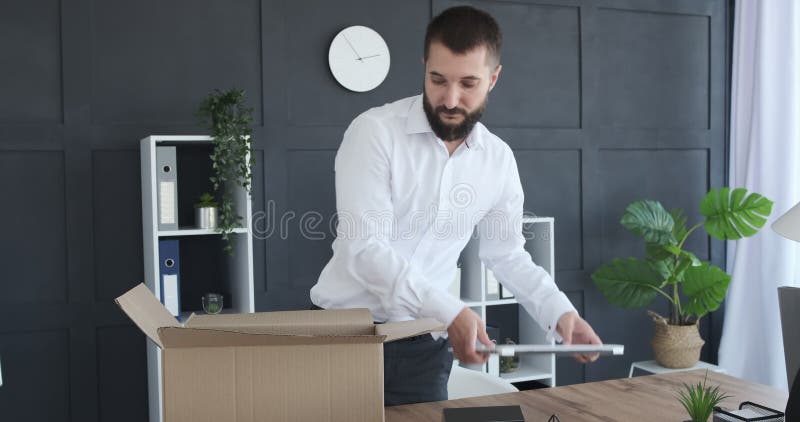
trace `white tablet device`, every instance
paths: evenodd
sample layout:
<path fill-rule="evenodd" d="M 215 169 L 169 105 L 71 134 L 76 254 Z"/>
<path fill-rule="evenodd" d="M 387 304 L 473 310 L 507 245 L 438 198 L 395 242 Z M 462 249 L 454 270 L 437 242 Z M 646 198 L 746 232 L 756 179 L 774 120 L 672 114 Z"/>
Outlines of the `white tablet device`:
<path fill-rule="evenodd" d="M 476 351 L 485 353 L 498 354 L 502 356 L 511 356 L 522 353 L 552 353 L 558 355 L 568 354 L 569 355 L 577 353 L 588 354 L 597 353 L 601 355 L 624 355 L 624 345 L 615 344 L 593 345 L 564 345 L 560 344 L 550 345 L 515 345 L 507 344 L 505 345 L 497 345 L 493 347 L 487 347 L 482 345 L 476 346 Z"/>

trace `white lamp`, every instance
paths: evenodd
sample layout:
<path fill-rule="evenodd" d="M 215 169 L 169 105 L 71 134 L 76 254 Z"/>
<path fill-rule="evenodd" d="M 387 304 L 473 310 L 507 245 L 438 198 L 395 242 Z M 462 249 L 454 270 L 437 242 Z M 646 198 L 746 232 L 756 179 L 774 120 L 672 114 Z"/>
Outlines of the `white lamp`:
<path fill-rule="evenodd" d="M 800 202 L 792 208 L 773 223 L 771 227 L 778 234 L 791 240 L 800 241 Z"/>

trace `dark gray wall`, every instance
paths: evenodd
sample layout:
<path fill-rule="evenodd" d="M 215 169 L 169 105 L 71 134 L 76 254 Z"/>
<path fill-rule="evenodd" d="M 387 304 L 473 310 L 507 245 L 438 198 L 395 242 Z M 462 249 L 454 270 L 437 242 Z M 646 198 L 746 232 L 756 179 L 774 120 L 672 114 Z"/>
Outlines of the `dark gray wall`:
<path fill-rule="evenodd" d="M 424 29 L 432 14 L 455 3 L 439 0 L 410 1 L 146 0 L 134 2 L 118 0 L 6 0 L 0 3 L 0 197 L 5 198 L 0 213 L 4 228 L 0 248 L 0 353 L 5 385 L 0 388 L 0 409 L 9 420 L 46 421 L 146 420 L 145 339 L 118 310 L 111 300 L 143 279 L 138 140 L 149 134 L 202 134 L 192 115 L 197 104 L 212 88 L 244 87 L 256 112 L 254 209 L 276 216 L 315 210 L 324 215 L 324 228 L 335 208 L 331 165 L 343 131 L 351 119 L 366 108 L 420 92 L 422 82 L 421 51 Z M 725 171 L 729 4 L 724 0 L 583 0 L 538 2 L 473 1 L 496 16 L 505 30 L 504 70 L 484 122 L 515 149 L 526 192 L 526 210 L 556 217 L 557 281 L 606 341 L 626 344 L 626 357 L 606 359 L 584 368 L 564 359 L 558 362 L 559 384 L 624 376 L 631 361 L 650 358 L 651 326 L 642 310 L 624 311 L 607 305 L 588 279 L 592 270 L 611 257 L 640 254 L 640 244 L 617 224 L 626 203 L 642 197 L 657 198 L 670 207 L 685 207 L 696 221 L 699 199 L 708 188 L 723 184 Z M 279 232 L 255 242 L 256 295 L 259 310 L 306 308 L 307 292 L 330 255 L 330 235 L 320 240 L 304 239 L 294 219 L 284 239 Z M 334 81 L 327 67 L 327 46 L 338 30 L 357 23 L 380 31 L 392 51 L 392 68 L 385 83 L 364 95 L 347 92 Z M 723 246 L 698 236 L 690 246 L 700 256 L 722 264 Z M 704 350 L 704 358 L 714 360 L 720 317 L 703 327 L 712 344 Z M 257 220 L 263 231 L 280 223 Z"/>

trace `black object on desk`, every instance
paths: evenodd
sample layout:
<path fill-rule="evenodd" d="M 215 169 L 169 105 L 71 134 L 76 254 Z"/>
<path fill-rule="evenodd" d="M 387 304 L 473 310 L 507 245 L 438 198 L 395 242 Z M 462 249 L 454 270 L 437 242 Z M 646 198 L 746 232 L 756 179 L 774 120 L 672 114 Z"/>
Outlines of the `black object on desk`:
<path fill-rule="evenodd" d="M 786 422 L 800 422 L 800 369 L 794 379 L 793 384 L 791 387 L 785 412 Z"/>
<path fill-rule="evenodd" d="M 448 408 L 444 409 L 444 422 L 524 422 L 524 418 L 520 406 L 493 406 L 489 407 L 478 407 Z"/>
<path fill-rule="evenodd" d="M 784 418 L 784 413 L 749 401 L 745 401 L 740 404 L 738 411 L 726 411 L 718 407 L 714 407 L 713 422 L 736 422 L 740 421 L 747 422 L 786 422 Z"/>

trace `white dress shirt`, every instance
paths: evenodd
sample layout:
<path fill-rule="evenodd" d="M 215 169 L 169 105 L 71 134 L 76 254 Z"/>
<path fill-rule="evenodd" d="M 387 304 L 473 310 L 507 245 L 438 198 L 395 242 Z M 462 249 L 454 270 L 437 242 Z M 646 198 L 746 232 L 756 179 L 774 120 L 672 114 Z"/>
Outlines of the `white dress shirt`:
<path fill-rule="evenodd" d="M 478 122 L 464 142 L 450 155 L 443 141 L 434 134 L 424 113 L 422 95 L 418 95 L 368 110 L 357 117 L 347 129 L 335 159 L 335 186 L 338 223 L 332 258 L 324 268 L 311 293 L 313 303 L 323 308 L 369 308 L 376 321 L 397 321 L 433 317 L 448 326 L 466 305 L 446 290 L 454 279 L 459 256 L 478 224 L 480 258 L 547 333 L 548 338 L 559 337 L 554 331 L 560 315 L 575 309 L 544 269 L 535 264 L 523 246 L 522 221 L 524 199 L 515 158 L 509 146 Z"/>

